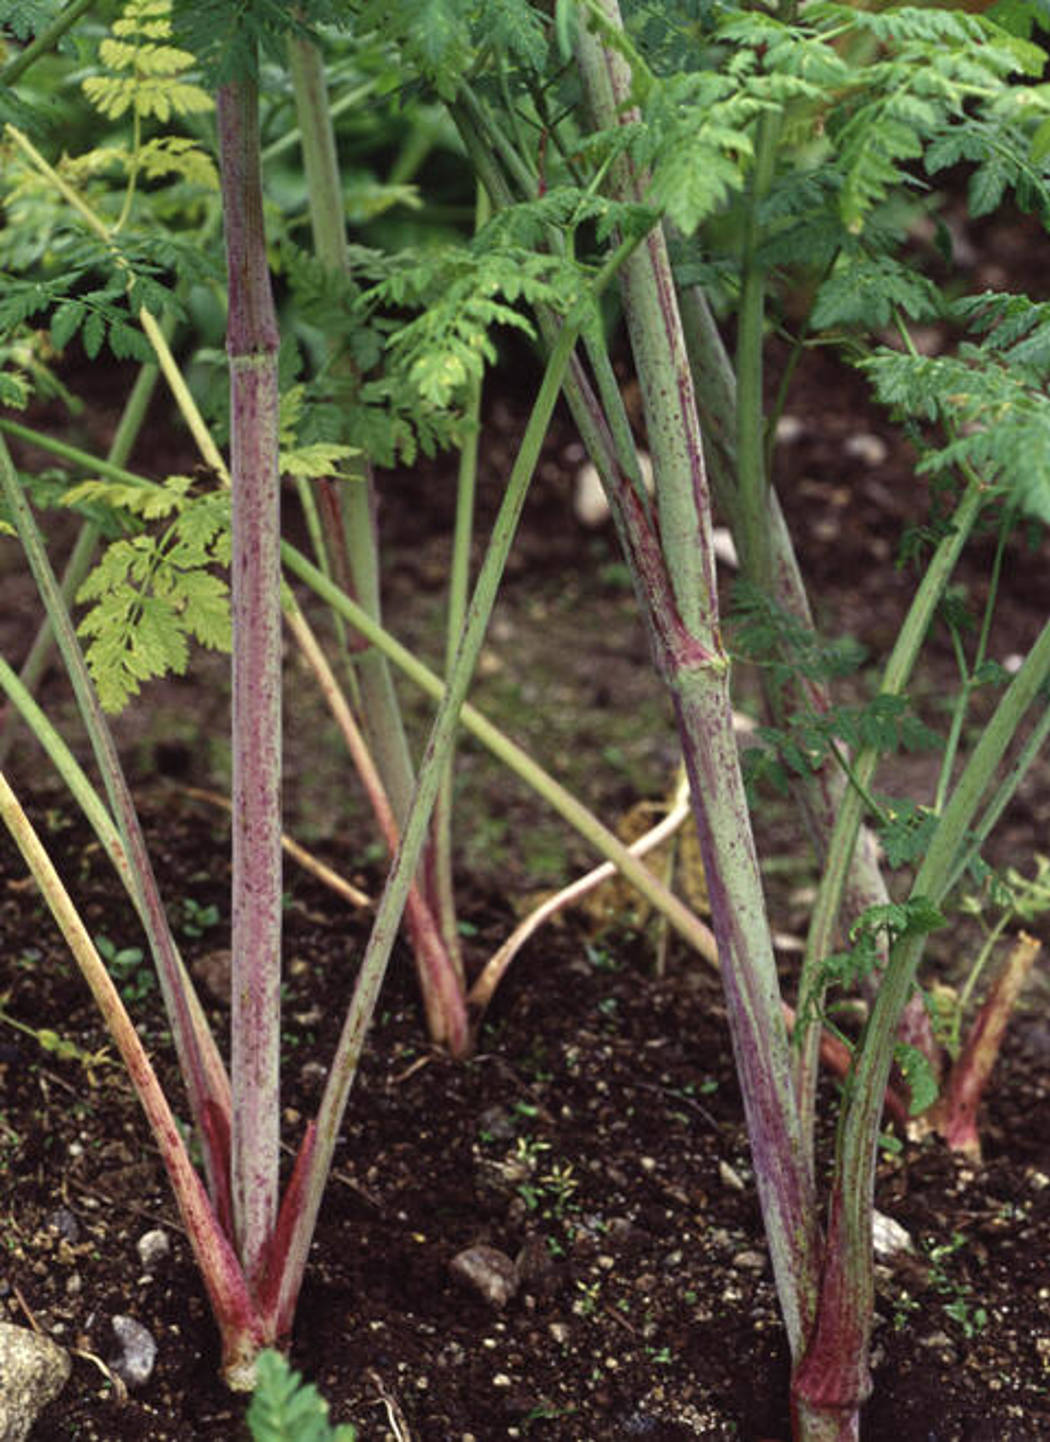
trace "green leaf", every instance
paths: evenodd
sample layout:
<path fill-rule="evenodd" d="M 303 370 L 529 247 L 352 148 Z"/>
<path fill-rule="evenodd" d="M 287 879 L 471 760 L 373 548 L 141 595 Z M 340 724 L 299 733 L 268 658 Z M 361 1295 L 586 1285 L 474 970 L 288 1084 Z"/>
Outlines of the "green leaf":
<path fill-rule="evenodd" d="M 247 1421 L 254 1442 L 356 1442 L 356 1429 L 346 1424 L 333 1429 L 328 1420 L 328 1407 L 314 1385 L 304 1383 L 300 1374 L 292 1370 L 281 1355 L 271 1350 L 261 1352 L 257 1362 L 257 1386 L 247 1413 Z"/>
<path fill-rule="evenodd" d="M 909 1044 L 899 1042 L 894 1050 L 894 1059 L 909 1088 L 909 1115 L 916 1116 L 926 1111 L 937 1099 L 939 1092 L 937 1077 L 929 1059 L 917 1048 Z"/>

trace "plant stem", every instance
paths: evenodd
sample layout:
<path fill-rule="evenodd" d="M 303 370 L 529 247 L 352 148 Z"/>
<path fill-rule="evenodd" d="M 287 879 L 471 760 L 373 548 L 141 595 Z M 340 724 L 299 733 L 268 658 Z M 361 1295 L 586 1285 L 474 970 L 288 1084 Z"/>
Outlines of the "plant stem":
<path fill-rule="evenodd" d="M 817 1027 L 823 990 L 820 967 L 831 952 L 841 900 L 863 815 L 862 792 L 869 789 L 880 757 L 876 747 L 865 747 L 853 759 L 853 771 L 861 786 L 849 786 L 843 795 L 825 861 L 812 916 L 799 983 L 800 1028 L 797 1037 L 797 1086 L 807 1147 L 812 1154 L 815 1121 L 817 1066 Z M 939 600 L 986 498 L 986 489 L 976 476 L 969 482 L 953 516 L 951 530 L 938 547 L 918 587 L 887 664 L 880 689 L 881 695 L 899 695 L 905 688 Z"/>
<path fill-rule="evenodd" d="M 312 42 L 293 37 L 289 42 L 289 63 L 296 103 L 315 253 L 324 266 L 341 274 L 349 271 L 342 190 L 321 52 Z M 356 658 L 366 735 L 399 824 L 403 825 L 413 788 L 412 766 L 400 711 L 385 658 L 369 650 Z M 334 544 L 345 544 L 355 594 L 368 614 L 381 621 L 378 551 L 375 528 L 375 496 L 373 479 L 367 458 L 350 460 L 350 478 L 340 489 L 344 536 L 331 538 Z"/>
<path fill-rule="evenodd" d="M 320 1202 L 367 1029 L 373 1013 L 411 881 L 422 850 L 445 763 L 484 638 L 495 597 L 526 494 L 574 346 L 593 297 L 629 255 L 633 242 L 620 245 L 566 323 L 545 371 L 493 529 L 468 612 L 456 660 L 437 712 L 420 769 L 415 795 L 378 909 L 320 1108 L 302 1187 L 302 1202 L 290 1224 L 287 1247 L 271 1304 L 280 1319 L 292 1317 Z"/>
<path fill-rule="evenodd" d="M 677 899 L 627 847 L 547 771 L 467 702 L 460 712 L 461 725 L 495 757 L 544 800 L 601 855 L 612 862 L 658 912 L 666 916 L 679 935 L 709 961 L 717 959 L 714 939 L 706 927 Z M 340 608 L 371 644 L 382 650 L 411 681 L 438 702 L 446 692 L 443 681 L 387 632 L 371 621 L 352 599 L 342 593 L 296 549 L 286 542 L 282 550 L 285 568 L 296 575 L 332 606 Z"/>
<path fill-rule="evenodd" d="M 781 122 L 779 113 L 764 112 L 758 119 L 754 171 L 745 222 L 743 253 L 741 259 L 741 295 L 738 314 L 736 441 L 740 527 L 734 538 L 749 575 L 768 578 L 770 571 L 768 479 L 765 461 L 765 414 L 763 372 L 766 275 L 757 255 L 762 234 L 760 212 L 773 178 Z"/>
<path fill-rule="evenodd" d="M 156 1140 L 215 1315 L 222 1331 L 224 1364 L 232 1385 L 242 1378 L 256 1351 L 265 1343 L 262 1322 L 249 1295 L 241 1269 L 192 1164 L 175 1119 L 149 1059 L 104 964 L 48 856 L 4 776 L 0 770 L 0 816 L 13 837 L 92 992 L 107 1027 L 116 1044 Z"/>
<path fill-rule="evenodd" d="M 342 274 L 349 273 L 349 254 L 346 241 L 343 197 L 322 54 L 314 43 L 294 37 L 289 40 L 290 71 L 295 95 L 315 252 L 323 265 Z M 426 951 L 417 968 L 433 1040 L 441 1042 L 462 1029 L 464 980 L 459 952 L 450 864 L 440 862 L 429 842 L 422 857 L 418 896 L 412 907 L 411 931 Z M 386 658 L 370 648 L 355 655 L 364 728 L 398 827 L 403 826 L 414 783 L 413 768 L 401 713 Z M 351 476 L 337 491 L 343 524 L 330 543 L 343 548 L 355 593 L 369 615 L 381 620 L 378 545 L 375 524 L 375 486 L 368 457 L 350 460 Z M 345 358 L 336 363 L 347 380 L 357 381 L 351 365 Z M 452 1014 L 446 1016 L 443 998 L 459 997 Z M 435 949 L 435 941 L 444 943 L 444 960 Z M 429 908 L 433 916 L 425 918 L 422 907 Z"/>
<path fill-rule="evenodd" d="M 237 1250 L 251 1285 L 258 1285 L 277 1214 L 279 1155 L 280 972 L 282 864 L 281 843 L 281 611 L 280 605 L 277 326 L 267 265 L 259 151 L 258 93 L 254 81 L 240 80 L 221 86 L 216 99 L 229 296 L 227 347 L 230 367 L 231 417 L 233 690 L 232 705 L 233 813 L 231 1078 L 234 1096 L 231 1179 Z"/>
<path fill-rule="evenodd" d="M 906 933 L 893 948 L 860 1045 L 836 1149 L 825 1266 L 816 1323 L 806 1354 L 793 1379 L 793 1396 L 809 1416 L 858 1405 L 870 1389 L 868 1360 L 874 1291 L 872 1217 L 877 1146 L 884 1094 L 892 1063 L 898 1020 L 912 986 L 927 938 L 921 933 Z M 950 883 L 959 849 L 976 811 L 1025 713 L 1050 675 L 1050 626 L 1048 622 L 985 728 L 946 805 L 911 890 L 912 898 L 925 898 L 939 906 Z"/>
<path fill-rule="evenodd" d="M 142 366 L 126 402 L 107 454 L 107 459 L 114 465 L 123 466 L 129 457 L 144 423 L 146 412 L 156 386 L 159 373 L 157 365 L 151 362 Z M 100 532 L 94 522 L 86 521 L 81 528 L 61 578 L 60 591 L 65 608 L 71 611 L 78 590 L 92 563 Z M 20 673 L 21 682 L 31 693 L 35 691 L 48 663 L 54 640 L 50 620 L 46 615 L 32 643 Z M 0 732 L 0 767 L 6 762 L 16 729 L 13 713 Z M 169 321 L 166 330 L 174 328 Z"/>
<path fill-rule="evenodd" d="M 70 792 L 81 808 L 134 903 L 138 906 L 138 895 L 132 871 L 118 829 L 100 797 L 60 734 L 37 703 L 28 689 L 4 658 L 0 656 L 0 685 L 55 767 Z"/>
<path fill-rule="evenodd" d="M 70 618 L 30 508 L 24 497 L 6 445 L 0 441 L 0 482 L 39 592 L 49 616 L 103 780 L 133 880 L 135 903 L 147 934 L 192 1113 L 200 1137 L 212 1198 L 222 1225 L 229 1219 L 228 1154 L 231 1107 L 230 1087 L 226 1072 L 197 995 L 176 947 L 159 893 L 142 829 L 109 728 L 98 701 Z"/>
<path fill-rule="evenodd" d="M 674 701 L 700 836 L 734 1048 L 755 1163 L 758 1188 L 781 1306 L 793 1355 L 800 1355 L 815 1306 L 819 1256 L 813 1175 L 802 1144 L 773 950 L 732 722 L 728 662 L 720 638 L 709 496 L 696 405 L 663 233 L 656 230 L 625 269 L 621 291 L 646 412 L 660 520 L 658 544 L 632 491 L 622 497 L 625 515 L 635 537 L 629 558 L 646 598 L 656 662 Z M 622 55 L 580 26 L 575 50 L 588 106 L 598 129 L 639 118 L 630 107 L 631 75 Z M 640 182 L 623 156 L 609 172 L 617 199 L 634 199 Z M 611 28 L 623 29 L 616 0 L 596 0 L 594 8 Z"/>
<path fill-rule="evenodd" d="M 0 86 L 7 88 L 17 83 L 29 67 L 43 54 L 51 50 L 62 37 L 93 4 L 95 0 L 71 0 L 65 9 L 9 62 L 0 72 Z"/>

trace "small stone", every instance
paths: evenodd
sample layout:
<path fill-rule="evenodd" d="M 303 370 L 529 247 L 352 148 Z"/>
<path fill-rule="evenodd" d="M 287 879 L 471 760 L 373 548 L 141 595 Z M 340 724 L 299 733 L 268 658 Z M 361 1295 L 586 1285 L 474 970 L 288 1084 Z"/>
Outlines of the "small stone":
<path fill-rule="evenodd" d="M 871 466 L 881 465 L 886 459 L 888 454 L 888 447 L 882 437 L 869 433 L 857 433 L 847 438 L 844 444 L 845 453 L 860 460 L 865 464 Z"/>
<path fill-rule="evenodd" d="M 302 1065 L 299 1075 L 300 1081 L 305 1090 L 311 1093 L 320 1091 L 327 1079 L 328 1069 L 323 1063 L 311 1059 Z"/>
<path fill-rule="evenodd" d="M 155 1228 L 146 1232 L 137 1240 L 136 1247 L 143 1271 L 151 1274 L 155 1272 L 170 1253 L 170 1240 L 168 1235 L 163 1229 Z"/>
<path fill-rule="evenodd" d="M 909 1233 L 901 1224 L 876 1209 L 873 1214 L 872 1234 L 873 1238 L 873 1248 L 876 1256 L 883 1259 L 889 1259 L 901 1253 L 912 1251 L 912 1241 Z"/>
<path fill-rule="evenodd" d="M 791 414 L 783 414 L 777 420 L 775 430 L 775 438 L 778 443 L 788 445 L 793 444 L 802 438 L 805 433 L 805 425 L 799 417 Z"/>
<path fill-rule="evenodd" d="M 213 1001 L 225 1005 L 230 1005 L 232 981 L 232 951 L 226 948 L 216 948 L 194 959 L 190 964 L 191 974 Z"/>
<path fill-rule="evenodd" d="M 735 1269 L 756 1272 L 760 1272 L 764 1270 L 766 1263 L 766 1257 L 757 1251 L 749 1250 L 738 1252 L 732 1259 L 731 1264 Z"/>
<path fill-rule="evenodd" d="M 76 1244 L 81 1234 L 80 1224 L 77 1218 L 68 1207 L 59 1207 L 51 1215 L 48 1220 L 48 1225 L 50 1229 L 58 1233 L 61 1238 L 71 1244 Z"/>
<path fill-rule="evenodd" d="M 718 1164 L 719 1176 L 724 1185 L 734 1190 L 741 1192 L 745 1190 L 745 1183 L 736 1170 L 722 1159 Z"/>
<path fill-rule="evenodd" d="M 518 1269 L 510 1258 L 496 1248 L 484 1244 L 480 1244 L 466 1249 L 455 1256 L 449 1265 L 449 1270 L 454 1277 L 473 1290 L 494 1309 L 501 1310 L 510 1300 L 518 1289 L 519 1279 Z"/>
<path fill-rule="evenodd" d="M 553 1340 L 560 1345 L 565 1345 L 568 1341 L 571 1334 L 571 1330 L 568 1324 L 561 1322 L 553 1322 L 548 1325 L 548 1330 Z"/>
<path fill-rule="evenodd" d="M 152 1374 L 157 1354 L 157 1344 L 149 1330 L 140 1322 L 130 1316 L 116 1315 L 111 1320 L 112 1329 L 121 1349 L 120 1354 L 111 1361 L 112 1368 L 131 1390 L 145 1385 Z"/>
<path fill-rule="evenodd" d="M 43 1335 L 8 1323 L 0 1323 L 0 1438 L 5 1442 L 24 1442 L 42 1409 L 60 1393 L 68 1380 L 72 1369 L 70 1357 L 62 1348 Z"/>

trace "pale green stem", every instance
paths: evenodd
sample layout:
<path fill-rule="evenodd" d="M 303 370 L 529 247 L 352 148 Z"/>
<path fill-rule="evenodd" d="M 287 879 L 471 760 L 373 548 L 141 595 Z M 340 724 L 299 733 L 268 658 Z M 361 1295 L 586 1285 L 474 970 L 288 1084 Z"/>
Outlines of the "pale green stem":
<path fill-rule="evenodd" d="M 958 883 L 963 873 L 974 860 L 1015 793 L 1023 778 L 1040 755 L 1050 731 L 1050 705 L 1047 705 L 1015 758 L 1009 765 L 1001 783 L 990 799 L 980 819 L 972 828 L 954 866 L 949 884 L 952 888 Z"/>
<path fill-rule="evenodd" d="M 592 814 L 585 806 L 520 747 L 483 716 L 475 707 L 467 703 L 459 716 L 465 730 L 544 801 L 600 855 L 609 860 L 661 915 L 665 915 L 682 938 L 710 961 L 717 956 L 709 930 L 630 853 L 627 847 Z M 438 702 L 445 690 L 443 680 L 381 626 L 290 543 L 283 542 L 282 557 L 286 570 L 306 583 L 332 610 L 339 613 L 372 645 L 382 652 L 410 682 Z M 87 452 L 0 416 L 0 431 L 15 434 L 78 467 L 129 485 L 160 489 L 158 484 L 127 470 L 98 461 Z"/>
<path fill-rule="evenodd" d="M 326 268 L 343 273 L 349 270 L 343 200 L 334 133 L 327 101 L 326 75 L 321 51 L 310 42 L 294 38 L 289 41 L 290 68 L 299 119 L 315 253 Z M 354 657 L 365 733 L 399 826 L 403 827 L 414 784 L 412 763 L 401 711 L 388 665 L 384 656 L 371 649 Z M 342 535 L 331 538 L 334 544 L 343 546 L 355 592 L 362 605 L 377 621 L 381 619 L 380 572 L 375 520 L 375 488 L 368 457 L 351 459 L 349 481 L 341 486 Z M 464 989 L 449 865 L 440 866 L 430 845 L 424 849 L 420 877 L 420 897 L 433 912 L 434 929 L 443 937 L 447 954 L 444 966 L 452 972 L 453 987 L 439 974 L 434 990 L 436 954 L 420 961 L 419 976 L 428 1017 L 440 1015 L 440 998 Z M 432 1034 L 436 1040 L 459 1029 L 457 1016 L 449 1015 Z M 424 930 L 433 941 L 432 929 L 427 921 Z M 341 362 L 345 374 L 353 376 L 347 363 Z M 424 921 L 420 911 L 415 920 Z"/>
<path fill-rule="evenodd" d="M 121 466 L 126 462 L 140 433 L 158 376 L 158 367 L 152 362 L 143 365 L 129 394 L 108 452 L 110 463 Z M 62 576 L 60 590 L 65 608 L 72 610 L 76 594 L 92 563 L 99 536 L 99 528 L 88 520 L 82 526 Z M 21 681 L 30 692 L 34 692 L 46 668 L 53 646 L 53 632 L 49 618 L 45 617 L 32 643 L 20 673 Z M 13 714 L 0 733 L 0 766 L 6 762 L 16 729 Z"/>
<path fill-rule="evenodd" d="M 826 957 L 831 953 L 841 900 L 865 809 L 860 792 L 870 787 L 880 757 L 876 747 L 863 748 L 853 760 L 853 770 L 861 787 L 848 787 L 843 796 L 829 846 L 811 919 L 799 985 L 799 1028 L 796 1034 L 798 1095 L 809 1153 L 813 1155 L 819 1039 L 819 1014 L 823 988 L 820 970 Z M 953 516 L 951 532 L 941 541 L 920 583 L 885 668 L 880 694 L 896 696 L 904 691 L 941 596 L 985 500 L 987 491 L 976 477 L 969 482 Z"/>
<path fill-rule="evenodd" d="M 899 1017 L 908 998 L 925 946 L 925 933 L 907 934 L 894 946 L 857 1054 L 856 1070 L 849 1087 L 836 1153 L 825 1271 L 816 1326 L 805 1358 L 794 1379 L 796 1398 L 819 1411 L 833 1405 L 835 1398 L 859 1387 L 864 1394 L 874 1295 L 872 1224 L 875 1170 L 884 1096 L 893 1058 Z M 984 729 L 940 819 L 910 892 L 939 906 L 953 877 L 958 854 L 981 802 L 1025 714 L 1050 675 L 1050 627 L 1047 623 Z M 842 1373 L 843 1337 L 853 1340 L 859 1360 Z"/>
<path fill-rule="evenodd" d="M 313 43 L 293 38 L 289 43 L 290 71 L 295 95 L 315 252 L 320 262 L 333 271 L 346 272 L 349 266 L 342 191 L 322 55 Z M 366 735 L 399 823 L 403 825 L 412 792 L 413 771 L 401 713 L 385 659 L 370 650 L 354 658 L 360 677 L 360 693 Z M 370 465 L 366 458 L 350 462 L 350 479 L 340 490 L 343 509 L 343 536 L 355 592 L 365 610 L 378 621 L 381 617 L 378 549 L 375 528 L 375 497 Z"/>
<path fill-rule="evenodd" d="M 0 442 L 0 481 L 39 593 L 54 627 L 56 639 L 104 782 L 134 882 L 136 905 L 146 930 L 193 1115 L 201 1139 L 211 1191 L 221 1221 L 227 1218 L 226 1156 L 231 1112 L 229 1081 L 203 1011 L 174 942 L 152 868 L 146 843 L 109 727 L 102 712 L 71 621 L 30 508 L 23 494 L 6 445 Z"/>
<path fill-rule="evenodd" d="M 32 734 L 44 750 L 73 797 L 80 806 L 136 907 L 141 903 L 119 831 L 104 803 L 63 738 L 34 699 L 31 692 L 4 659 L 0 656 L 0 686 L 21 715 Z"/>
<path fill-rule="evenodd" d="M 450 750 L 524 501 L 570 358 L 592 295 L 579 303 L 574 316 L 568 319 L 546 369 L 506 489 L 470 605 L 454 667 L 438 709 L 420 769 L 415 795 L 378 909 L 318 1115 L 316 1137 L 308 1156 L 302 1205 L 294 1219 L 276 1307 L 279 1318 L 292 1315 L 323 1192 L 364 1040 L 378 997 L 407 895 L 426 837 L 445 761 Z M 632 246 L 624 244 L 605 265 L 593 285 L 595 294 L 624 262 Z"/>
<path fill-rule="evenodd" d="M 750 575 L 769 576 L 770 563 L 768 504 L 769 479 L 765 464 L 765 410 L 763 375 L 766 273 L 757 256 L 762 236 L 760 212 L 773 179 L 781 122 L 779 113 L 764 112 L 758 119 L 754 171 L 745 223 L 743 252 L 741 260 L 741 294 L 738 313 L 736 442 L 740 524 L 737 543 Z"/>
<path fill-rule="evenodd" d="M 273 1340 L 249 1295 L 242 1272 L 189 1157 L 182 1135 L 148 1057 L 101 958 L 46 852 L 4 776 L 0 770 L 0 814 L 24 858 L 89 987 L 123 1061 L 157 1143 L 188 1236 L 222 1334 L 224 1368 L 232 1386 L 241 1381 L 260 1347 Z"/>
<path fill-rule="evenodd" d="M 466 615 L 470 583 L 470 556 L 473 537 L 482 390 L 481 377 L 471 380 L 465 407 L 464 439 L 460 452 L 457 480 L 457 496 L 447 601 L 445 675 L 451 675 Z M 450 756 L 435 803 L 433 838 L 434 891 L 443 909 L 441 921 L 443 934 L 450 938 L 456 934 L 455 908 L 449 904 L 453 896 L 452 852 L 452 826 L 454 757 Z M 489 209 L 486 193 L 477 185 L 475 231 L 480 230 L 488 217 Z M 457 946 L 450 949 L 461 987 L 465 990 L 466 980 L 460 950 Z"/>
<path fill-rule="evenodd" d="M 29 67 L 43 54 L 48 53 L 85 12 L 91 8 L 95 0 L 71 0 L 64 10 L 42 31 L 0 70 L 0 85 L 5 88 L 15 85 Z"/>
<path fill-rule="evenodd" d="M 952 639 L 956 650 L 962 684 L 959 696 L 953 711 L 952 720 L 943 758 L 932 809 L 939 814 L 943 808 L 949 789 L 957 752 L 973 692 L 980 683 L 974 679 L 985 661 L 1008 537 L 1014 515 L 1008 510 L 1002 518 L 979 635 L 972 666 L 967 668 L 960 635 L 954 629 Z"/>
<path fill-rule="evenodd" d="M 755 1163 L 756 1179 L 779 1297 L 792 1354 L 800 1355 L 815 1306 L 819 1261 L 814 1176 L 806 1156 L 796 1108 L 789 1047 L 768 920 L 732 721 L 728 662 L 720 638 L 710 502 L 694 393 L 663 231 L 652 232 L 621 274 L 621 294 L 644 404 L 659 514 L 659 546 L 633 506 L 635 539 L 631 565 L 647 568 L 643 579 L 658 665 L 674 699 L 699 832 L 736 1060 Z M 588 108 L 598 130 L 639 118 L 630 107 L 631 73 L 621 53 L 580 26 L 575 52 Z M 623 156 L 609 172 L 616 197 L 634 200 L 642 183 Z M 623 29 L 616 0 L 596 0 L 592 8 L 618 31 Z"/>

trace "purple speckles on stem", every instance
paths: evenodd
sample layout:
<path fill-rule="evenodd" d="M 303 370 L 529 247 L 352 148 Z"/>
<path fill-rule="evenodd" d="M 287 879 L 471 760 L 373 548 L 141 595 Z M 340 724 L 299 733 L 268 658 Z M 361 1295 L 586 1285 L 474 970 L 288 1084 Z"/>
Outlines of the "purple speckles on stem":
<path fill-rule="evenodd" d="M 281 831 L 280 796 L 281 704 L 277 326 L 266 258 L 260 166 L 257 92 L 253 83 L 237 81 L 219 89 L 218 122 L 230 302 L 227 341 L 231 375 L 232 591 L 233 641 L 233 868 L 232 935 L 233 964 L 231 1065 L 233 1094 L 232 1195 L 237 1246 L 249 1280 L 259 1282 L 276 1220 L 279 1152 L 279 1090 Z"/>

